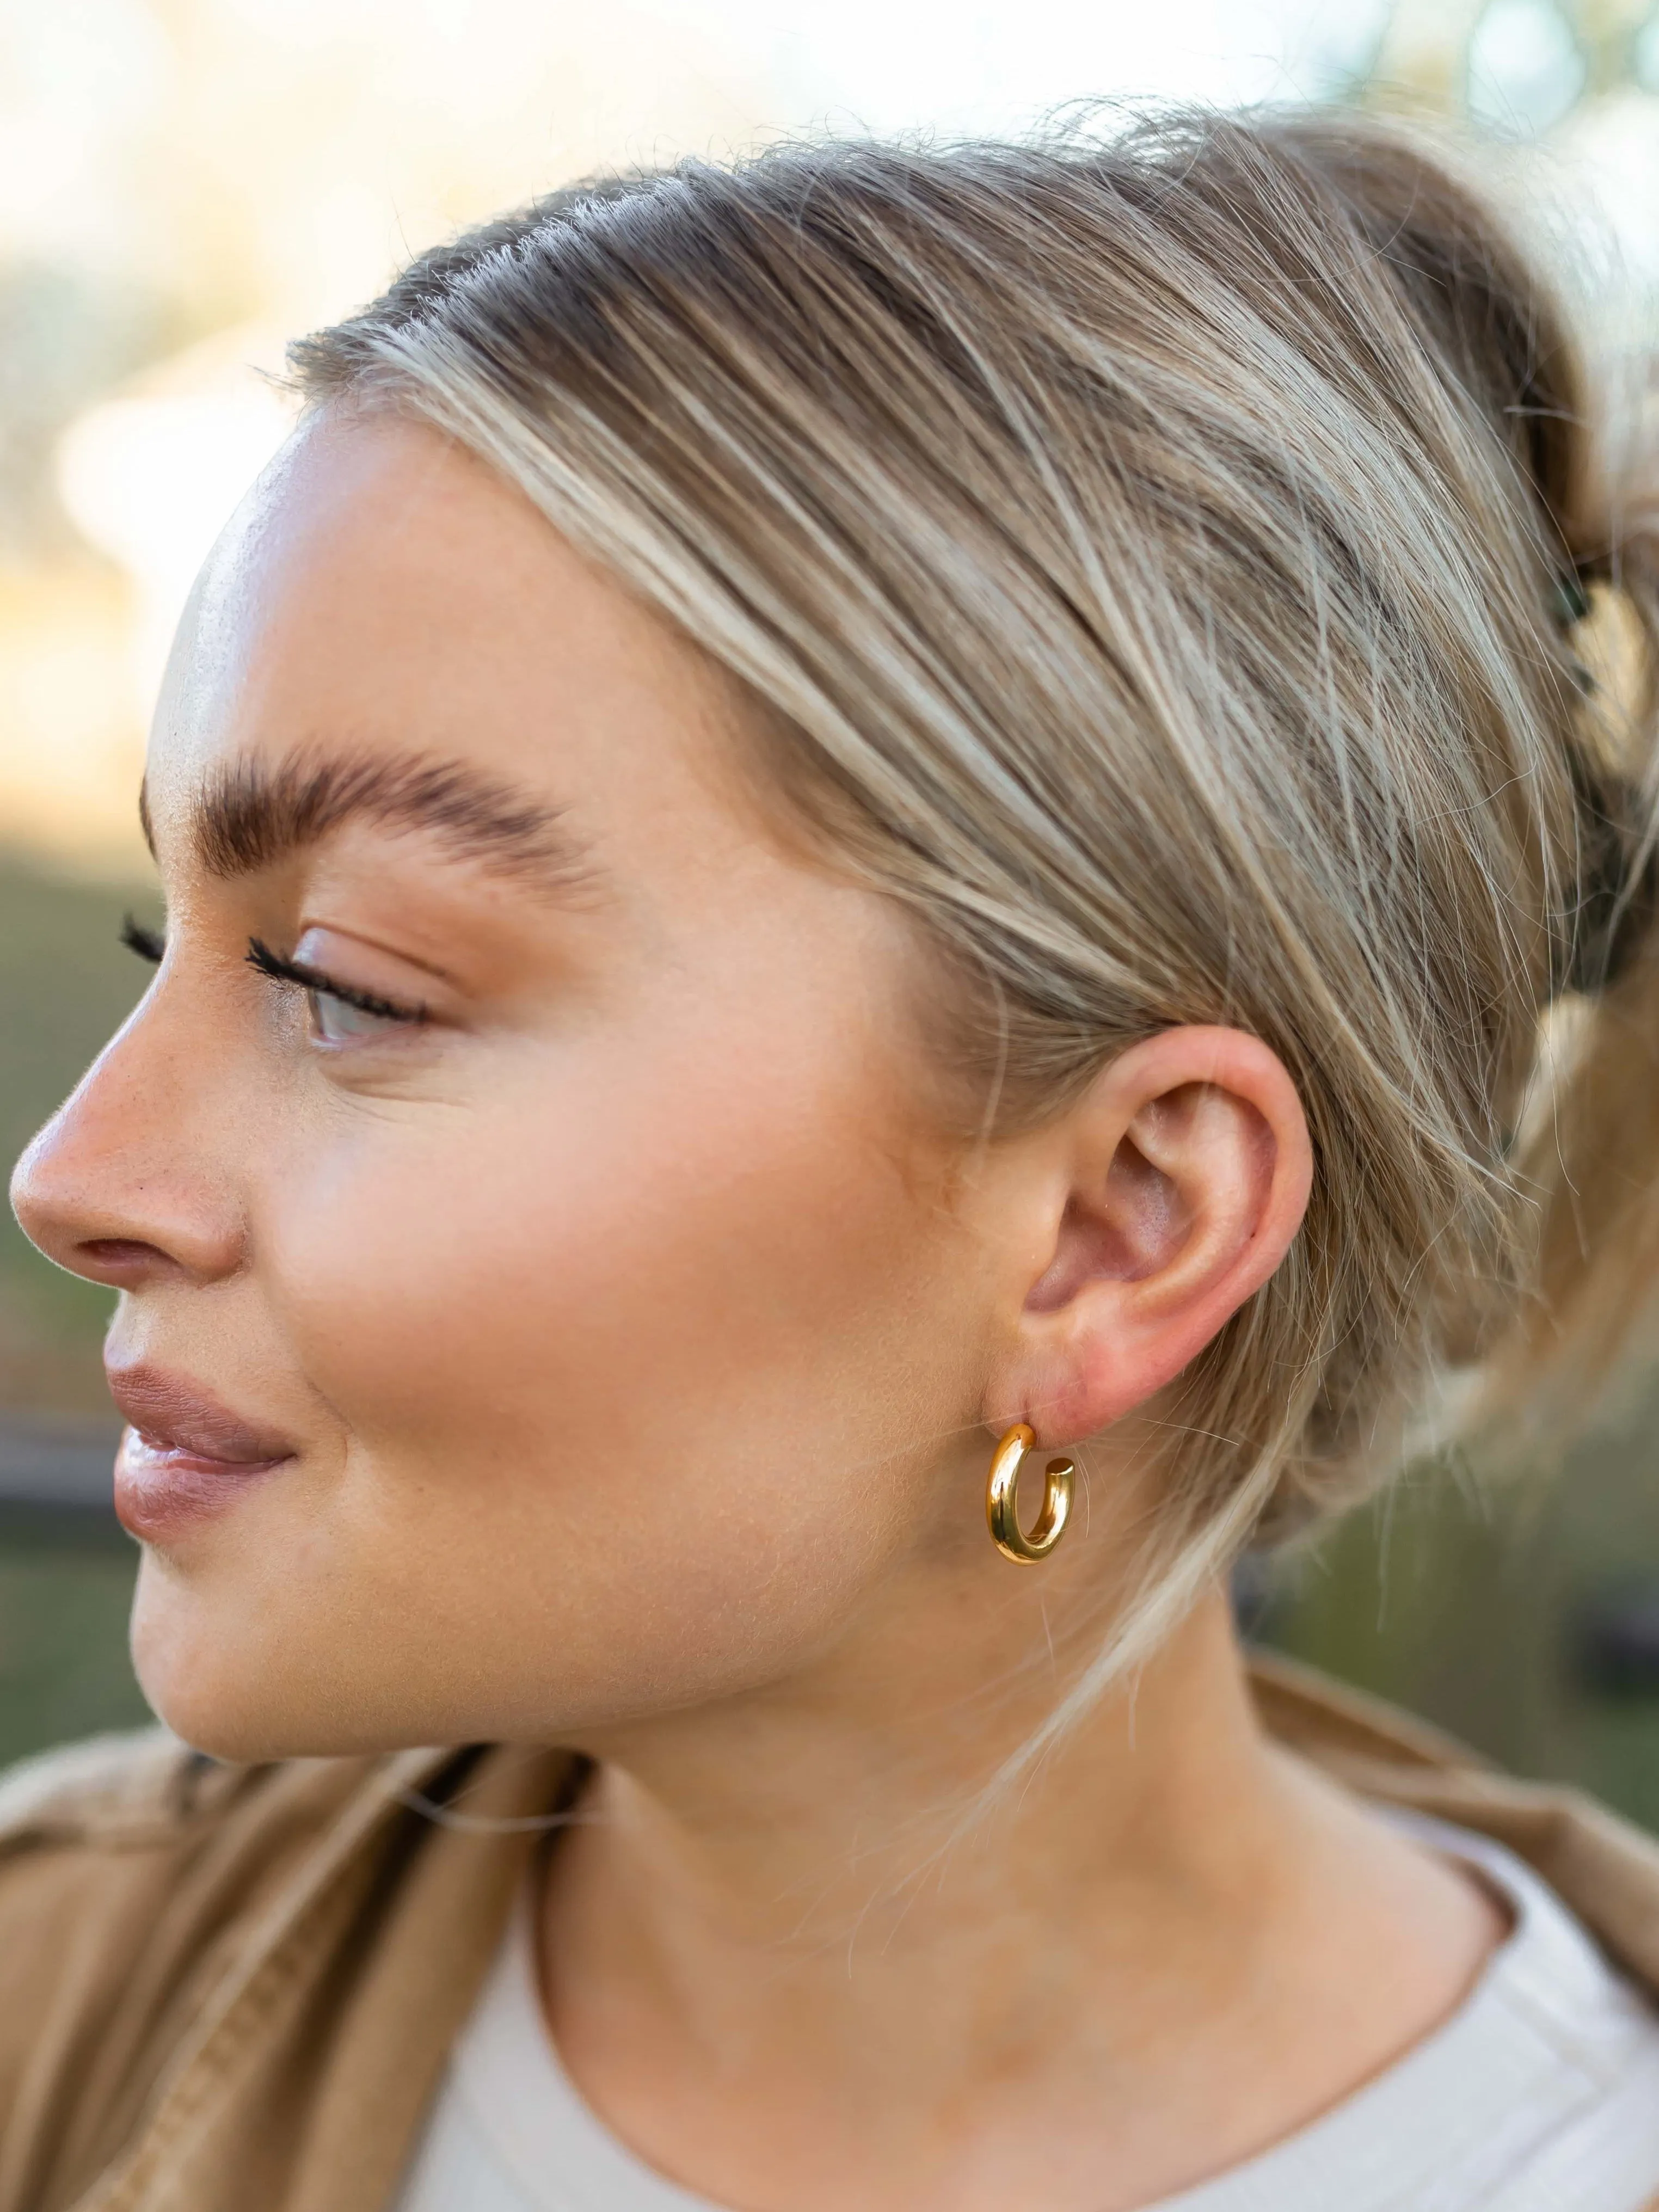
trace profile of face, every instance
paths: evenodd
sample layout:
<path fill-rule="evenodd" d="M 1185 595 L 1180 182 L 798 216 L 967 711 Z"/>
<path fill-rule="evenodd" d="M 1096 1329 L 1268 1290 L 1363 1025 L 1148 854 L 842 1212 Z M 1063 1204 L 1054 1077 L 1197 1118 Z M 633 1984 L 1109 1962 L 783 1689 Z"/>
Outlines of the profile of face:
<path fill-rule="evenodd" d="M 988 1143 L 945 1108 L 920 1016 L 940 975 L 915 922 L 791 832 L 759 775 L 740 690 L 690 642 L 568 546 L 515 489 L 421 426 L 321 417 L 301 430 L 228 531 L 201 583 L 175 654 L 147 767 L 148 816 L 167 901 L 165 955 L 143 1002 L 18 1169 L 19 1216 L 51 1257 L 120 1291 L 107 1357 L 129 1428 L 117 1474 L 119 1510 L 143 1545 L 134 1650 L 151 1701 L 187 1739 L 237 1757 L 473 1740 L 556 1741 L 799 1677 L 863 1638 L 896 1665 L 939 1617 L 1023 1635 L 1038 1578 L 1000 1560 L 984 1531 L 983 1469 L 997 1426 L 1027 1416 L 1046 1444 L 1094 1436 L 1158 1391 L 1278 1264 L 1306 1200 L 1306 1134 L 1287 1079 L 1264 1047 L 1227 1030 L 1172 1030 L 1127 1054 L 1053 1124 Z M 1111 1517 L 1100 1498 L 1052 1572 L 1085 1584 Z"/>

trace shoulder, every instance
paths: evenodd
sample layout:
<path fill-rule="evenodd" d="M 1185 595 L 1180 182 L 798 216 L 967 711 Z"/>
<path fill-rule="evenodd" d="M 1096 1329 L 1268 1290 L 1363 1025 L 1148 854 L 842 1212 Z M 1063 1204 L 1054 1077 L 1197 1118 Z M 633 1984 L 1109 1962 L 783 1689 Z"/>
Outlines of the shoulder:
<path fill-rule="evenodd" d="M 27 1761 L 0 1776 L 0 2196 L 31 2141 L 52 2172 L 66 2156 L 84 2173 L 94 2171 L 150 2094 L 157 2066 L 210 1984 L 260 1920 L 265 1907 L 369 1781 L 378 1762 L 329 1759 L 240 1767 L 207 1759 L 160 1729 L 84 1741 Z M 33 2174 L 23 2203 L 46 2187 L 46 2168 Z"/>
<path fill-rule="evenodd" d="M 210 1774 L 233 1772 L 183 1745 L 162 1728 L 128 1734 L 102 1735 L 46 1753 L 0 1771 L 0 1863 L 44 1846 L 123 1842 L 136 1845 L 172 1836 L 190 1821 Z"/>
<path fill-rule="evenodd" d="M 58 1902 L 94 1919 L 108 1917 L 114 1900 L 156 1889 L 188 1899 L 191 1871 L 211 1860 L 213 1905 L 194 1899 L 199 1912 L 222 1917 L 240 1909 L 304 1856 L 386 1762 L 374 1759 L 299 1759 L 260 1765 L 233 1765 L 194 1751 L 161 1728 L 102 1736 L 49 1752 L 0 1772 L 0 1951 L 9 1998 L 16 1999 L 18 1945 L 27 1947 L 44 1911 Z M 135 1928 L 132 1940 L 150 1942 L 154 1936 Z"/>
<path fill-rule="evenodd" d="M 246 1856 L 261 1856 L 260 1846 L 300 1840 L 340 1808 L 383 1762 L 372 1759 L 299 1759 L 256 1765 L 235 1765 L 193 1750 L 161 1727 L 126 1734 L 103 1735 L 59 1747 L 0 1771 L 0 1900 L 25 1890 L 53 1866 L 73 1863 L 91 1871 L 117 1859 L 174 1861 L 230 1828 L 238 1832 Z"/>
<path fill-rule="evenodd" d="M 0 1960 L 3 1960 L 4 2005 L 0 2007 L 0 2110 L 9 2071 L 17 2064 L 15 2029 L 48 2010 L 99 2001 L 101 1991 L 118 1986 L 151 1935 L 156 1909 L 241 1796 L 258 1786 L 253 1776 L 205 1761 L 158 1729 L 130 1735 L 100 1737 L 28 1760 L 0 1776 Z"/>
<path fill-rule="evenodd" d="M 392 1761 L 380 1758 L 295 1759 L 242 1766 L 208 1757 L 158 1728 L 127 1735 L 105 1735 L 52 1751 L 0 1773 L 0 1973 L 8 2005 L 0 2008 L 0 2050 L 22 1990 L 21 1960 L 44 1951 L 55 1984 L 64 1981 L 67 1949 L 52 1952 L 46 1929 L 61 1915 L 73 1918 L 79 1971 L 89 1983 L 120 1977 L 137 1949 L 153 1951 L 165 1938 L 149 1908 L 166 1899 L 166 1940 L 198 1951 L 283 1883 L 365 1794 L 373 1796 Z"/>
<path fill-rule="evenodd" d="M 1499 1843 L 1539 1875 L 1616 1963 L 1659 2004 L 1659 1840 L 1572 1787 L 1515 1779 L 1426 1723 L 1278 1655 L 1256 1650 L 1250 1657 L 1251 1687 L 1261 1723 L 1272 1739 L 1363 1798 L 1432 1816 Z"/>

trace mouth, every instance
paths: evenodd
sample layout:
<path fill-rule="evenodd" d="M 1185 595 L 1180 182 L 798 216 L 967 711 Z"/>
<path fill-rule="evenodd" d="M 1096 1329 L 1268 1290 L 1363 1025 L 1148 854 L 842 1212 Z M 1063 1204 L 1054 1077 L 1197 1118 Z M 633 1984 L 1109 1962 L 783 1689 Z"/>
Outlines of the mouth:
<path fill-rule="evenodd" d="M 127 1423 L 115 1466 L 115 1508 L 122 1524 L 142 1540 L 157 1539 L 180 1523 L 220 1511 L 264 1477 L 292 1462 L 298 1452 L 291 1439 L 234 1412 L 191 1380 L 151 1366 L 109 1370 L 107 1380 L 112 1398 Z"/>

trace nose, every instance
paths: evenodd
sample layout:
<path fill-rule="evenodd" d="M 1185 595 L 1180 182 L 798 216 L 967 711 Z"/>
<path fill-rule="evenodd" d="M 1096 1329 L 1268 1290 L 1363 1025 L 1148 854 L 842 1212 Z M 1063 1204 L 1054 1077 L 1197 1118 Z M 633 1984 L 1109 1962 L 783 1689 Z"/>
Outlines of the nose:
<path fill-rule="evenodd" d="M 241 1240 L 237 1209 L 191 1140 L 191 1105 L 200 1094 L 166 1041 L 151 1029 L 147 1001 L 22 1154 L 11 1180 L 11 1202 L 23 1231 L 45 1255 L 74 1275 L 121 1290 L 172 1277 L 203 1284 L 232 1273 L 240 1263 Z"/>

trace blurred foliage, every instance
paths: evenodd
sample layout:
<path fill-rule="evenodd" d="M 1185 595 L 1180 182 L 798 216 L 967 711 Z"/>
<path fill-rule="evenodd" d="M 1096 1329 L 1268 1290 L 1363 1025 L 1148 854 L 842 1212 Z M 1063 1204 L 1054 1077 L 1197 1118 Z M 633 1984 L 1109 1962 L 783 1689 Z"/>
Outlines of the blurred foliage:
<path fill-rule="evenodd" d="M 123 913 L 134 903 L 154 911 L 153 892 L 58 878 L 17 857 L 0 856 L 0 1159 L 11 1163 L 124 1020 L 143 988 L 149 972 L 118 939 Z M 110 1302 L 106 1293 L 53 1268 L 29 1247 L 7 1207 L 0 1224 L 0 1405 L 76 1413 L 107 1412 L 99 1348 Z"/>
<path fill-rule="evenodd" d="M 1659 1454 L 1651 1386 L 1556 1465 L 1534 1471 L 1476 1474 L 1455 1460 L 1417 1468 L 1311 1547 L 1273 1563 L 1258 1632 L 1262 1639 L 1434 1722 L 1508 1768 L 1583 1786 L 1645 1825 L 1659 1830 L 1659 1638 L 1623 1692 L 1615 1694 L 1589 1665 L 1589 1652 L 1610 1619 L 1659 1601 Z"/>
<path fill-rule="evenodd" d="M 126 1624 L 137 1556 L 112 1516 L 88 1510 L 40 1508 L 0 1502 L 0 1765 L 59 1741 L 143 1723 L 149 1717 L 130 1667 Z M 68 879 L 15 855 L 0 854 L 0 1158 L 9 1164 L 69 1091 L 137 1001 L 149 972 L 118 940 L 122 916 L 130 906 L 155 914 L 152 890 Z M 27 1243 L 7 1207 L 0 1222 L 0 1408 L 111 1419 L 100 1358 L 109 1295 L 52 1267 Z"/>
<path fill-rule="evenodd" d="M 0 1511 L 0 1765 L 51 1745 L 106 1730 L 142 1725 L 151 1718 L 132 1672 L 127 1648 L 127 1620 L 137 1563 L 136 1552 L 114 1523 L 89 1514 L 36 1513 L 9 1506 Z"/>

